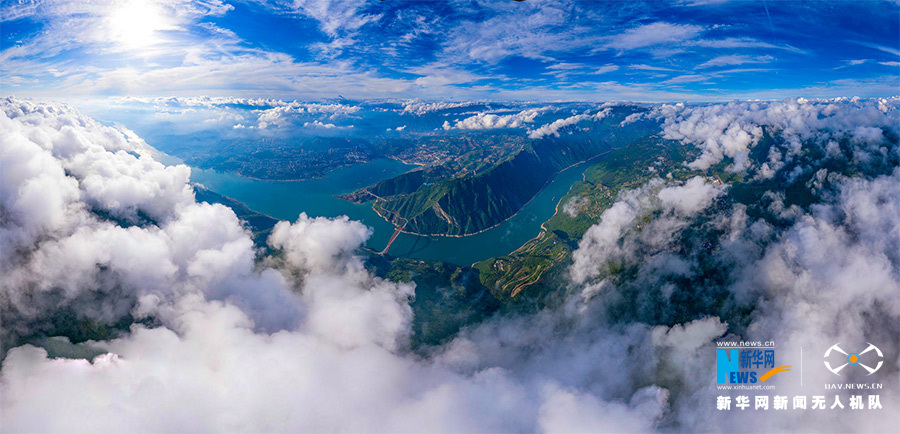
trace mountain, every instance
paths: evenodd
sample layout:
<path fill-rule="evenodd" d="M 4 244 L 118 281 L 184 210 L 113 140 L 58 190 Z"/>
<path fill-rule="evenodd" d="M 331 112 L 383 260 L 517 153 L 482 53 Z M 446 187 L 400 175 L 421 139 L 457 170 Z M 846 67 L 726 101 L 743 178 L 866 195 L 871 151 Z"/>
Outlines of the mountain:
<path fill-rule="evenodd" d="M 550 219 L 542 224 L 542 230 L 539 235 L 509 254 L 475 263 L 474 267 L 479 273 L 480 281 L 500 300 L 510 300 L 524 295 L 528 298 L 540 297 L 559 289 L 559 283 L 568 281 L 565 274 L 572 263 L 572 255 L 584 234 L 616 200 L 619 192 L 642 185 L 654 177 L 672 175 L 671 180 L 681 181 L 687 179 L 691 173 L 684 165 L 688 158 L 690 149 L 671 141 L 662 141 L 654 137 L 645 137 L 613 151 L 608 157 L 588 167 L 583 174 L 583 179 L 574 183 L 566 195 L 559 200 L 556 212 Z"/>
<path fill-rule="evenodd" d="M 613 149 L 624 146 L 657 131 L 654 123 L 645 121 L 632 122 L 624 126 L 619 125 L 630 115 L 642 113 L 645 109 L 635 106 L 618 106 L 610 108 L 599 121 L 597 115 L 560 130 L 561 134 L 527 141 L 518 149 L 488 166 L 477 168 L 472 166 L 484 160 L 471 158 L 470 153 L 440 165 L 410 172 L 381 182 L 344 197 L 352 201 L 363 202 L 374 199 L 373 209 L 381 216 L 409 233 L 424 235 L 458 236 L 471 235 L 490 228 L 513 216 L 532 199 L 555 174 L 568 167 L 589 160 Z M 460 165 L 460 160 L 469 161 Z"/>

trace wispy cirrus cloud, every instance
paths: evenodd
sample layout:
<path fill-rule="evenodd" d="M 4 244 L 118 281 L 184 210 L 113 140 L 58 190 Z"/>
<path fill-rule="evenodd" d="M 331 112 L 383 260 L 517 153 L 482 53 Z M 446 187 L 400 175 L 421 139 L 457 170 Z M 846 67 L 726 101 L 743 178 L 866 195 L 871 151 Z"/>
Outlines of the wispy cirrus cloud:
<path fill-rule="evenodd" d="M 596 38 L 589 35 L 586 28 L 574 29 L 569 25 L 576 16 L 578 11 L 574 5 L 555 1 L 538 4 L 504 5 L 499 3 L 486 5 L 484 12 L 490 14 L 488 19 L 462 19 L 456 28 L 448 29 L 448 37 L 444 45 L 442 56 L 454 59 L 465 59 L 483 62 L 496 62 L 510 56 L 518 56 L 535 59 L 553 60 L 549 53 L 555 51 L 565 51 L 584 46 Z"/>
<path fill-rule="evenodd" d="M 384 16 L 380 13 L 374 12 L 367 12 L 367 3 L 348 0 L 292 0 L 290 1 L 260 2 L 265 6 L 273 9 L 281 13 L 308 18 L 316 22 L 319 30 L 327 37 L 327 41 L 317 42 L 313 44 L 319 53 L 329 57 L 340 55 L 344 49 L 352 45 L 357 39 L 363 26 L 379 21 Z"/>
<path fill-rule="evenodd" d="M 665 44 L 677 43 L 692 39 L 700 35 L 704 29 L 700 26 L 688 24 L 675 24 L 664 22 L 656 22 L 629 29 L 621 34 L 610 37 L 606 47 L 617 50 L 624 51 L 655 46 Z"/>
<path fill-rule="evenodd" d="M 692 4 L 648 2 L 599 9 L 573 2 L 360 2 L 319 0 L 227 3 L 220 0 L 105 0 L 94 2 L 3 3 L 4 36 L 0 60 L 0 78 L 12 93 L 37 96 L 132 95 L 228 95 L 320 99 L 341 95 L 357 98 L 549 98 L 608 98 L 609 83 L 628 83 L 627 96 L 642 88 L 651 101 L 681 95 L 706 95 L 707 100 L 725 97 L 727 93 L 785 89 L 811 89 L 823 82 L 845 78 L 849 69 L 834 70 L 845 58 L 846 46 L 869 47 L 868 63 L 854 65 L 852 76 L 862 83 L 883 73 L 883 67 L 897 60 L 895 23 L 881 18 L 897 12 L 896 4 L 871 4 L 854 11 L 876 24 L 864 28 L 844 28 L 819 7 L 801 11 L 788 2 L 770 9 L 772 20 L 780 25 L 773 28 L 759 5 L 740 2 L 710 3 L 700 15 Z M 800 63 L 819 72 L 798 80 L 796 73 L 732 80 L 727 73 L 707 74 L 708 81 L 682 82 L 693 72 L 750 64 L 768 64 L 779 70 L 796 68 Z M 801 35 L 785 23 L 802 11 L 805 32 Z M 871 96 L 875 88 L 866 88 L 855 93 Z M 858 43 L 860 34 L 869 34 L 871 41 Z"/>
<path fill-rule="evenodd" d="M 643 64 L 632 64 L 627 66 L 630 69 L 636 70 L 651 71 L 676 71 L 676 69 L 658 66 L 649 65 Z"/>
<path fill-rule="evenodd" d="M 617 65 L 613 64 L 607 64 L 594 69 L 594 73 L 599 74 L 604 74 L 609 72 L 613 72 L 618 70 L 621 68 Z"/>
<path fill-rule="evenodd" d="M 723 56 L 719 56 L 709 60 L 697 66 L 697 69 L 703 69 L 720 66 L 727 66 L 757 63 L 768 63 L 773 61 L 774 57 L 768 55 L 760 56 L 734 55 L 725 55 Z"/>
<path fill-rule="evenodd" d="M 546 67 L 549 71 L 545 72 L 544 74 L 552 75 L 558 79 L 565 79 L 574 75 L 588 76 L 593 75 L 601 75 L 617 71 L 621 68 L 618 64 L 608 63 L 600 66 L 587 64 L 575 63 L 566 63 L 561 63 L 550 65 Z"/>
<path fill-rule="evenodd" d="M 709 79 L 709 75 L 697 74 L 686 74 L 684 75 L 680 75 L 664 81 L 663 84 L 679 84 L 696 82 L 703 81 Z"/>
<path fill-rule="evenodd" d="M 900 49 L 897 48 L 875 43 L 858 41 L 851 41 L 854 43 L 863 46 L 890 54 L 900 57 Z"/>
<path fill-rule="evenodd" d="M 836 69 L 841 69 L 854 66 L 862 65 L 870 61 L 870 59 L 853 59 L 849 60 L 845 60 L 843 65 L 833 68 Z"/>

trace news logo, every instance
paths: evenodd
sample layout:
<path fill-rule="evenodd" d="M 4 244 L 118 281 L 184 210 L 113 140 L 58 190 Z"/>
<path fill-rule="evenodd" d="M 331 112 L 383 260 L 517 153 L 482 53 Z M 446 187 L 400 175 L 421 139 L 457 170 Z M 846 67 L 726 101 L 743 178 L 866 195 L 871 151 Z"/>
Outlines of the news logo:
<path fill-rule="evenodd" d="M 775 349 L 745 348 L 733 348 L 729 349 L 717 349 L 716 358 L 717 384 L 752 384 L 766 381 L 776 374 L 790 370 L 791 365 L 775 366 Z"/>

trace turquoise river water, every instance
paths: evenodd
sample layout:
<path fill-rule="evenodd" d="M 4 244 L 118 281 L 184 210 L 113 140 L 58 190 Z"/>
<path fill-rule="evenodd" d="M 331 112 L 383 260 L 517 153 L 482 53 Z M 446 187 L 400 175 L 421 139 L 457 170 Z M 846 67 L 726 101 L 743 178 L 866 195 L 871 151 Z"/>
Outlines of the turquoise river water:
<path fill-rule="evenodd" d="M 375 250 L 383 250 L 395 227 L 376 214 L 369 204 L 355 204 L 335 197 L 405 172 L 415 167 L 394 160 L 380 159 L 365 164 L 336 170 L 323 179 L 281 182 L 256 180 L 229 173 L 192 168 L 191 180 L 202 184 L 211 190 L 238 200 L 254 210 L 279 219 L 294 221 L 302 211 L 311 216 L 335 217 L 345 215 L 363 223 L 374 230 L 366 245 Z M 509 253 L 539 234 L 541 224 L 553 215 L 557 204 L 590 163 L 585 162 L 560 172 L 539 193 L 534 199 L 512 218 L 482 233 L 464 237 L 428 237 L 400 234 L 391 247 L 390 253 L 395 256 L 438 260 L 464 265 Z"/>

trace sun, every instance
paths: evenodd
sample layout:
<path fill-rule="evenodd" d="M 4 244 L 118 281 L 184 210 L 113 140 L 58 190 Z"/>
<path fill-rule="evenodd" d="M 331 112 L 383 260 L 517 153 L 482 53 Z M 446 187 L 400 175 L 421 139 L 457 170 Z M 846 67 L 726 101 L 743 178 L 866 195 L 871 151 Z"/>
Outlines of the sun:
<path fill-rule="evenodd" d="M 170 29 L 171 26 L 161 8 L 149 0 L 126 0 L 115 6 L 108 17 L 109 29 L 109 38 L 126 49 L 138 49 L 153 45 L 161 41 L 160 30 Z"/>

